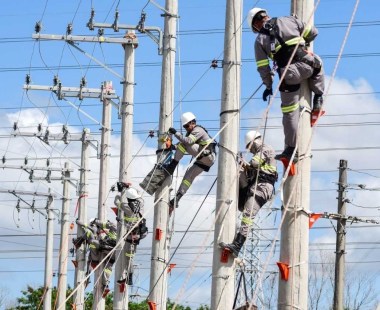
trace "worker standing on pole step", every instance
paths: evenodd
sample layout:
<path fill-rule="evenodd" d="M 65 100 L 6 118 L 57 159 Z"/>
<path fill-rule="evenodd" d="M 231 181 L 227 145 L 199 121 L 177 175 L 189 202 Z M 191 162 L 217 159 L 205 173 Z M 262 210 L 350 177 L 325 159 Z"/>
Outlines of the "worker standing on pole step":
<path fill-rule="evenodd" d="M 227 249 L 236 257 L 237 257 L 247 237 L 249 231 L 252 226 L 254 218 L 262 206 L 273 197 L 274 191 L 274 185 L 278 177 L 276 166 L 275 153 L 272 147 L 263 143 L 262 138 L 260 133 L 256 131 L 250 131 L 246 133 L 245 140 L 246 148 L 254 155 L 249 163 L 245 162 L 241 162 L 241 169 L 239 177 L 239 201 L 238 208 L 243 214 L 240 227 L 232 243 L 228 244 L 224 242 L 218 243 L 222 248 Z"/>
<path fill-rule="evenodd" d="M 117 237 L 117 228 L 115 224 L 108 220 L 106 222 L 102 222 L 98 219 L 94 219 L 92 222 L 97 228 L 97 234 L 99 242 L 99 251 L 106 256 L 113 250 L 116 245 Z M 102 284 L 104 288 L 103 291 L 103 298 L 105 298 L 110 290 L 109 290 L 108 286 L 110 281 L 110 279 L 112 272 L 113 265 L 115 262 L 115 252 L 113 252 L 108 258 L 105 263 L 102 276 Z"/>
<path fill-rule="evenodd" d="M 84 223 L 77 219 L 76 221 L 77 225 L 81 226 L 85 233 L 81 236 L 72 240 L 75 247 L 77 249 L 81 246 L 84 241 L 89 249 L 89 254 L 87 264 L 86 276 L 90 274 L 90 269 L 95 268 L 98 264 L 100 260 L 100 245 L 97 234 L 97 229 L 94 222 L 97 219 L 93 218 L 94 219 L 90 219 L 89 224 Z M 85 286 L 90 282 L 88 277 L 86 281 Z"/>
<path fill-rule="evenodd" d="M 289 160 L 294 153 L 297 141 L 297 132 L 300 114 L 300 85 L 302 81 L 307 79 L 310 89 L 314 94 L 311 124 L 313 125 L 317 118 L 325 112 L 322 111 L 324 87 L 324 75 L 322 67 L 322 62 L 319 56 L 307 51 L 306 47 L 318 35 L 318 30 L 313 26 L 309 26 L 292 16 L 273 18 L 269 17 L 266 10 L 261 8 L 253 8 L 248 12 L 247 20 L 250 27 L 254 33 L 258 33 L 255 43 L 255 55 L 258 71 L 266 88 L 263 94 L 263 100 L 267 101 L 268 96 L 272 95 L 272 91 L 273 75 L 269 63 L 270 58 L 277 64 L 277 71 L 280 77 L 285 76 L 279 88 L 281 96 L 281 107 L 283 114 L 283 121 L 285 140 L 285 148 L 282 154 L 277 155 L 276 159 L 286 158 Z M 293 161 L 298 162 L 298 155 L 296 152 Z M 290 60 L 290 63 L 286 71 L 285 70 Z"/>
<path fill-rule="evenodd" d="M 171 175 L 173 175 L 175 169 L 180 161 L 187 152 L 194 157 L 196 157 L 196 161 L 194 163 L 186 172 L 175 197 L 169 202 L 169 216 L 173 212 L 174 208 L 178 206 L 178 202 L 190 187 L 196 177 L 200 175 L 204 171 L 208 172 L 215 161 L 216 157 L 216 143 L 209 135 L 207 130 L 203 127 L 197 124 L 195 115 L 191 112 L 186 112 L 181 116 L 181 120 L 183 127 L 186 131 L 186 135 L 184 136 L 173 127 L 169 128 L 168 132 L 176 137 L 180 141 L 176 146 L 176 150 L 174 157 L 166 168 L 166 171 Z"/>
<path fill-rule="evenodd" d="M 108 255 L 109 252 L 113 250 L 116 244 L 117 230 L 116 225 L 110 221 L 102 222 L 95 218 L 91 218 L 88 225 L 76 219 L 77 224 L 83 227 L 84 231 L 84 235 L 73 240 L 73 243 L 76 249 L 80 247 L 83 242 L 87 242 L 90 251 L 88 261 L 87 275 L 90 273 L 90 268 L 95 268 L 98 264 L 101 258 L 100 254 Z M 113 265 L 115 261 L 115 256 L 113 252 L 106 262 L 102 276 L 102 284 L 104 287 L 104 291 L 103 298 L 110 292 L 108 287 Z"/>
<path fill-rule="evenodd" d="M 148 233 L 148 229 L 146 226 L 146 221 L 142 215 L 144 211 L 144 201 L 139 192 L 135 188 L 131 187 L 129 183 L 117 182 L 117 187 L 120 195 L 115 195 L 114 204 L 124 212 L 124 218 L 119 220 L 123 220 L 123 222 L 126 227 L 127 235 L 123 237 L 126 239 L 125 253 L 124 254 L 126 258 L 126 267 L 121 279 L 117 281 L 121 284 L 128 283 L 128 285 L 133 285 L 133 260 L 136 250 L 137 245 L 139 244 L 140 240 L 146 237 Z"/>

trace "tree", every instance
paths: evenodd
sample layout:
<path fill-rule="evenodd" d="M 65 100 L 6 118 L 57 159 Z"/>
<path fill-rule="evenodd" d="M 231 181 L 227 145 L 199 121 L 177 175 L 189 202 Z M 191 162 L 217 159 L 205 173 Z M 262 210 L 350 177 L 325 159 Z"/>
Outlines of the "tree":
<path fill-rule="evenodd" d="M 320 251 L 316 261 L 310 261 L 309 268 L 309 310 L 328 309 L 332 309 L 334 285 L 334 271 L 335 257 L 332 252 Z M 344 298 L 345 310 L 375 309 L 378 301 L 376 297 L 380 294 L 375 288 L 376 281 L 378 280 L 379 274 L 370 275 L 351 270 L 349 265 L 346 269 L 346 275 L 344 291 Z"/>
<path fill-rule="evenodd" d="M 22 297 L 17 298 L 17 302 L 16 306 L 7 308 L 7 310 L 25 310 L 42 308 L 42 303 L 44 291 L 44 287 L 42 286 L 35 289 L 29 285 L 26 290 L 21 291 Z M 141 302 L 129 302 L 128 306 L 130 310 L 145 310 L 149 308 L 146 300 Z M 87 292 L 85 295 L 85 309 L 92 309 L 93 299 L 92 293 Z M 106 298 L 105 303 L 105 310 L 113 310 L 113 294 L 109 293 Z M 52 300 L 51 309 L 56 308 L 57 293 L 57 289 L 55 286 L 52 290 Z M 70 297 L 66 304 L 66 310 L 72 310 L 73 297 Z M 191 310 L 191 308 L 180 305 L 175 305 L 175 309 L 180 310 Z M 174 307 L 174 303 L 168 299 L 167 306 L 167 310 L 172 310 Z M 209 306 L 203 305 L 196 310 L 209 310 Z M 68 286 L 67 292 L 67 296 L 71 294 L 73 290 Z"/>
<path fill-rule="evenodd" d="M 9 310 L 23 310 L 36 309 L 41 308 L 43 299 L 44 291 L 46 289 L 42 286 L 35 289 L 31 286 L 27 286 L 27 289 L 21 291 L 22 297 L 17 298 L 17 305 L 14 307 L 6 308 Z M 92 309 L 93 297 L 92 293 L 86 293 L 85 298 L 85 309 Z M 106 298 L 105 307 L 106 310 L 112 310 L 113 300 L 112 294 L 108 294 Z M 52 298 L 51 309 L 55 309 L 57 298 L 57 288 L 53 286 L 52 291 Z M 70 297 L 66 304 L 66 310 L 72 310 L 73 297 Z M 66 296 L 68 296 L 72 293 L 73 289 L 68 287 Z"/>

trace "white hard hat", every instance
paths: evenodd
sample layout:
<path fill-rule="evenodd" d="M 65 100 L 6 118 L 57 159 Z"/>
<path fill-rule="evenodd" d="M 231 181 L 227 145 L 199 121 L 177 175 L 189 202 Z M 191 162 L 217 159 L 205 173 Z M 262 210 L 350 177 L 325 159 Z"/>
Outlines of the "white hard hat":
<path fill-rule="evenodd" d="M 247 22 L 249 27 L 252 31 L 257 32 L 252 26 L 252 22 L 254 18 L 258 13 L 263 12 L 266 14 L 267 14 L 267 12 L 266 10 L 261 8 L 256 7 L 252 9 L 248 12 L 247 18 Z"/>
<path fill-rule="evenodd" d="M 182 114 L 181 119 L 182 125 L 184 125 L 190 122 L 191 121 L 196 119 L 195 115 L 191 112 L 186 112 Z"/>
<path fill-rule="evenodd" d="M 261 138 L 261 136 L 260 132 L 252 130 L 253 131 L 248 131 L 245 136 L 245 143 L 246 147 L 253 141 L 259 138 Z"/>
<path fill-rule="evenodd" d="M 96 219 L 97 218 L 90 218 L 89 222 L 87 222 L 91 225 L 93 225 Z"/>
<path fill-rule="evenodd" d="M 141 197 L 141 196 L 137 190 L 134 188 L 130 187 L 125 190 L 125 194 L 128 199 L 136 199 Z"/>

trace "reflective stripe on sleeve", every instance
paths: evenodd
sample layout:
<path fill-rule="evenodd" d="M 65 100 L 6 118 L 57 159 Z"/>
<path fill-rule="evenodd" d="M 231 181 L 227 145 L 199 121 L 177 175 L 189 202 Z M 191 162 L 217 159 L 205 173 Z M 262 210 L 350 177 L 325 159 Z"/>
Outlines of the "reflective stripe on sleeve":
<path fill-rule="evenodd" d="M 258 69 L 259 67 L 268 66 L 269 64 L 269 59 L 265 59 L 257 61 L 256 62 Z"/>

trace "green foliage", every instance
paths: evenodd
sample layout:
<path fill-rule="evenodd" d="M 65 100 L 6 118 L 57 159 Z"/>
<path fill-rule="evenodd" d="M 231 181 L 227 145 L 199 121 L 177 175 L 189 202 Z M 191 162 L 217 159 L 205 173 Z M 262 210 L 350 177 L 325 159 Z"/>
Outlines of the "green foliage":
<path fill-rule="evenodd" d="M 149 309 L 149 307 L 147 303 L 147 301 L 142 301 L 144 302 L 137 303 L 133 302 L 129 302 L 128 307 L 129 310 L 144 310 Z"/>
<path fill-rule="evenodd" d="M 42 309 L 42 303 L 44 291 L 44 287 L 39 287 L 35 289 L 30 286 L 28 286 L 26 290 L 21 291 L 22 296 L 17 299 L 17 306 L 13 308 L 9 308 L 6 310 L 23 310 L 38 309 Z M 129 302 L 129 310 L 145 310 L 149 309 L 147 301 L 143 301 L 141 302 Z M 85 309 L 92 309 L 93 301 L 93 294 L 88 292 L 85 295 Z M 113 310 L 113 294 L 110 292 L 107 296 L 105 302 L 105 310 Z M 55 286 L 52 290 L 52 298 L 51 309 L 56 308 L 57 289 Z M 72 310 L 73 297 L 70 297 L 66 305 L 66 310 Z M 167 304 L 167 310 L 172 310 L 174 306 L 174 302 L 168 299 Z M 180 310 L 191 310 L 191 308 L 176 304 L 175 309 Z M 210 310 L 209 306 L 203 305 L 196 310 Z M 67 296 L 71 294 L 73 290 L 69 287 L 67 290 Z"/>
<path fill-rule="evenodd" d="M 210 307 L 207 305 L 202 305 L 196 310 L 210 310 Z"/>
<path fill-rule="evenodd" d="M 173 302 L 169 299 L 168 298 L 167 305 L 167 310 L 172 310 L 174 307 L 175 303 Z M 189 307 L 185 307 L 181 305 L 179 305 L 177 304 L 175 308 L 175 309 L 180 310 L 191 310 L 191 308 Z"/>
<path fill-rule="evenodd" d="M 17 306 L 13 308 L 8 308 L 8 310 L 23 310 L 38 309 L 42 309 L 44 289 L 42 286 L 35 289 L 30 286 L 28 286 L 26 290 L 21 291 L 22 296 L 19 298 L 17 298 Z M 88 292 L 85 295 L 85 309 L 91 309 L 93 302 L 93 294 Z M 113 297 L 111 293 L 109 293 L 106 298 L 105 303 L 105 310 L 113 310 Z M 52 296 L 51 309 L 56 308 L 57 289 L 55 286 L 52 290 Z M 73 297 L 70 297 L 66 304 L 66 310 L 72 310 Z M 66 292 L 66 296 L 70 295 L 73 290 L 69 286 Z"/>
<path fill-rule="evenodd" d="M 41 286 L 36 289 L 30 286 L 27 286 L 27 289 L 21 291 L 22 295 L 20 298 L 17 298 L 18 305 L 14 308 L 8 308 L 8 310 L 21 310 L 38 309 L 38 308 L 42 309 L 43 299 L 45 291 L 45 288 Z M 51 307 L 53 310 L 56 302 L 57 294 L 57 289 L 55 286 L 52 290 L 52 298 Z M 66 310 L 71 310 L 72 296 L 67 303 Z M 73 291 L 70 287 L 67 290 L 67 296 Z"/>

